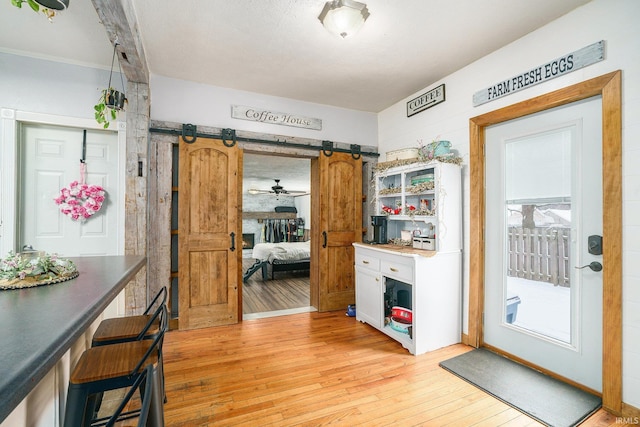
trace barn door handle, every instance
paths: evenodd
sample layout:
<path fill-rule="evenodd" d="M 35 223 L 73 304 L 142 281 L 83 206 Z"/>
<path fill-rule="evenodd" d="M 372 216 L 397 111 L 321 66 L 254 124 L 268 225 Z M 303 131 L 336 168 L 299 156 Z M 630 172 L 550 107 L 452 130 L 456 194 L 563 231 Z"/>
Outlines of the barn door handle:
<path fill-rule="evenodd" d="M 235 233 L 233 232 L 230 233 L 231 241 L 231 245 L 230 249 L 232 252 L 235 251 Z"/>
<path fill-rule="evenodd" d="M 327 247 L 327 232 L 325 231 L 322 232 L 323 238 L 323 243 L 322 247 L 325 248 Z"/>
<path fill-rule="evenodd" d="M 577 266 L 574 268 L 579 269 L 590 268 L 592 271 L 597 272 L 601 271 L 603 268 L 602 264 L 599 262 L 595 261 L 591 262 L 592 263 L 579 267 Z"/>

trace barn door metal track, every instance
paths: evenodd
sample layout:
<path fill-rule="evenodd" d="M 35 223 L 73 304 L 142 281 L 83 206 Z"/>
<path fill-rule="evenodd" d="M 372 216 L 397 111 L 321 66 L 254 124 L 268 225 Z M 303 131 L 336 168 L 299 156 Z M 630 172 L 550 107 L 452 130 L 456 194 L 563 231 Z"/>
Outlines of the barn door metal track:
<path fill-rule="evenodd" d="M 222 129 L 220 134 L 198 132 L 196 125 L 188 124 L 183 124 L 182 129 L 149 128 L 150 133 L 156 133 L 180 136 L 185 143 L 193 143 L 198 138 L 206 138 L 223 140 L 224 144 L 230 147 L 234 146 L 237 141 L 249 143 L 262 144 L 311 150 L 323 152 L 326 156 L 330 156 L 334 152 L 338 152 L 351 153 L 352 157 L 357 160 L 362 156 L 371 156 L 378 157 L 379 153 L 361 151 L 361 146 L 356 144 L 351 144 L 350 149 L 336 148 L 331 141 L 322 141 L 322 145 L 316 146 L 277 140 L 275 141 L 237 136 L 235 129 Z"/>

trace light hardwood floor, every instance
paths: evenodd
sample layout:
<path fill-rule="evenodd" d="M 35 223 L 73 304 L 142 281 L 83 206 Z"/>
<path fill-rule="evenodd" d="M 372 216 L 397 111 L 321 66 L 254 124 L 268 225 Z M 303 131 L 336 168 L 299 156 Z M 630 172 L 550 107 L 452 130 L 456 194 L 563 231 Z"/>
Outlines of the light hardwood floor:
<path fill-rule="evenodd" d="M 166 335 L 164 349 L 167 402 L 165 406 L 166 426 L 312 426 L 325 425 L 350 426 L 536 426 L 540 424 L 439 367 L 438 362 L 470 350 L 467 346 L 459 344 L 416 357 L 411 355 L 397 343 L 367 325 L 345 316 L 344 312 L 319 313 L 315 312 L 245 321 L 235 325 L 187 331 L 171 331 Z M 615 417 L 601 410 L 583 424 L 588 427 L 619 426 Z"/>
<path fill-rule="evenodd" d="M 262 280 L 262 271 L 256 271 L 243 285 L 243 314 L 247 314 L 268 312 L 300 308 L 309 306 L 310 297 L 309 290 L 309 273 L 303 271 L 281 272 L 277 273 L 274 280 L 270 279 L 271 274 L 268 275 L 268 280 Z M 246 271 L 256 260 L 248 257 L 243 260 L 243 271 Z"/>

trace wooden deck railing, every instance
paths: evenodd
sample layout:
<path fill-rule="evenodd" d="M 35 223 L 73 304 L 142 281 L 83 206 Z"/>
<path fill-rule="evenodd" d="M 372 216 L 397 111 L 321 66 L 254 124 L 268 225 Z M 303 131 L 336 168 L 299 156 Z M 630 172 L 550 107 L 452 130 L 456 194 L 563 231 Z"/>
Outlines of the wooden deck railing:
<path fill-rule="evenodd" d="M 568 287 L 570 274 L 569 260 L 570 254 L 570 228 L 543 228 L 525 229 L 521 227 L 508 227 L 508 276 L 546 282 Z"/>

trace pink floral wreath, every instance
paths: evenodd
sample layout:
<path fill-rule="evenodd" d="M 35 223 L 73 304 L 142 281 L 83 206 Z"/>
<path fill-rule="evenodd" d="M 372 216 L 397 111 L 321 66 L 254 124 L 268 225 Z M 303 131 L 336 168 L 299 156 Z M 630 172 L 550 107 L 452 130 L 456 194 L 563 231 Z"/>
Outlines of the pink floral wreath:
<path fill-rule="evenodd" d="M 60 196 L 54 199 L 56 204 L 60 205 L 60 211 L 64 214 L 69 216 L 74 220 L 86 220 L 98 212 L 101 208 L 106 196 L 106 192 L 101 186 L 78 183 L 78 181 L 72 181 L 69 186 L 60 190 Z"/>

